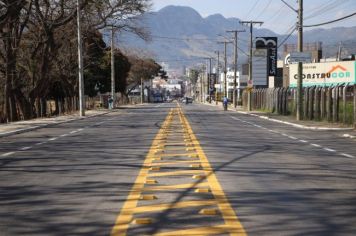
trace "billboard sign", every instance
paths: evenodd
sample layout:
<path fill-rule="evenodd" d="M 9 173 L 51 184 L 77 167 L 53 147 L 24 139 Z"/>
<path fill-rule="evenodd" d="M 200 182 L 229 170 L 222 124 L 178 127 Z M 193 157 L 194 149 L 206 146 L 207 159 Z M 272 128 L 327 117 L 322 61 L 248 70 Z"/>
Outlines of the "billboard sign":
<path fill-rule="evenodd" d="M 277 41 L 277 37 L 256 37 L 255 41 L 256 45 L 256 49 L 267 49 L 267 76 L 276 76 L 277 74 L 277 48 L 278 48 Z"/>
<path fill-rule="evenodd" d="M 303 86 L 307 87 L 316 85 L 321 86 L 330 86 L 344 83 L 356 84 L 356 77 L 355 73 L 356 67 L 356 61 L 339 61 L 337 62 L 313 63 L 303 64 L 303 72 L 302 76 L 303 80 Z M 298 65 L 296 64 L 289 65 L 290 85 L 292 87 L 296 87 L 297 83 Z"/>
<path fill-rule="evenodd" d="M 290 63 L 295 63 L 299 62 L 306 63 L 311 63 L 312 61 L 312 56 L 310 52 L 291 52 L 290 55 Z"/>
<path fill-rule="evenodd" d="M 253 64 L 252 71 L 252 76 L 253 84 L 256 86 L 267 86 L 267 59 L 267 49 L 257 49 L 253 51 L 252 64 Z"/>

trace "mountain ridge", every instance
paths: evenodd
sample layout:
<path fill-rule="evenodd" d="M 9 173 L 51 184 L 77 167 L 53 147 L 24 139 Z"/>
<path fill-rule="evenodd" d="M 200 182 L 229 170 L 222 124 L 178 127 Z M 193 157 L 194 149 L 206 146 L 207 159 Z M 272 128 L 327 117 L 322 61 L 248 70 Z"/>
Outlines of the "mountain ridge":
<path fill-rule="evenodd" d="M 240 19 L 232 17 L 226 18 L 219 13 L 203 17 L 198 12 L 192 8 L 183 6 L 175 6 L 171 5 L 163 8 L 156 12 L 146 13 L 142 19 L 143 26 L 151 32 L 152 36 L 152 41 L 146 42 L 130 34 L 124 33 L 119 36 L 121 40 L 126 47 L 138 47 L 150 52 L 154 55 L 159 62 L 165 62 L 169 64 L 174 68 L 179 68 L 192 63 L 202 62 L 204 57 L 216 57 L 215 52 L 218 48 L 221 52 L 222 46 L 217 46 L 218 35 L 233 36 L 226 34 L 226 30 L 241 29 L 245 29 L 246 33 L 239 33 L 239 48 L 243 51 L 239 51 L 240 56 L 239 63 L 246 61 L 249 41 L 249 28 L 239 24 Z M 336 55 L 337 47 L 333 47 L 341 41 L 349 42 L 350 46 L 344 48 L 344 53 L 355 53 L 356 43 L 353 35 L 356 35 L 356 26 L 354 27 L 337 27 L 330 29 L 325 29 L 319 28 L 304 32 L 304 43 L 311 42 L 322 41 L 324 45 L 329 45 L 323 54 L 327 56 Z M 269 29 L 255 27 L 253 37 L 265 36 L 266 37 L 278 37 L 279 44 L 288 36 L 278 34 Z M 293 35 L 288 38 L 287 43 L 296 43 L 297 35 Z M 229 52 L 228 56 L 230 62 L 232 55 L 232 48 L 229 44 Z M 219 41 L 224 40 L 221 36 Z M 281 54 L 281 48 L 279 53 Z"/>

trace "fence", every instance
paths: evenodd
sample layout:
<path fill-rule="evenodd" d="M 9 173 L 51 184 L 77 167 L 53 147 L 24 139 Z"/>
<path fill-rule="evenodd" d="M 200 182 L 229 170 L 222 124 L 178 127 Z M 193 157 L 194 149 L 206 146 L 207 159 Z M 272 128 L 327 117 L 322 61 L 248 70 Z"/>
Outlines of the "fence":
<path fill-rule="evenodd" d="M 319 121 L 324 120 L 335 123 L 337 122 L 347 124 L 356 124 L 356 100 L 355 96 L 356 90 L 355 91 L 356 86 L 342 85 L 329 87 L 320 87 L 318 86 L 303 88 L 303 99 L 302 104 L 303 108 L 302 117 L 303 120 L 315 120 Z M 252 90 L 251 94 L 252 110 L 260 110 L 285 115 L 296 115 L 297 106 L 296 105 L 297 93 L 296 88 L 270 88 L 266 89 L 256 89 Z M 242 96 L 243 100 L 243 106 L 247 109 L 247 91 L 244 91 Z"/>

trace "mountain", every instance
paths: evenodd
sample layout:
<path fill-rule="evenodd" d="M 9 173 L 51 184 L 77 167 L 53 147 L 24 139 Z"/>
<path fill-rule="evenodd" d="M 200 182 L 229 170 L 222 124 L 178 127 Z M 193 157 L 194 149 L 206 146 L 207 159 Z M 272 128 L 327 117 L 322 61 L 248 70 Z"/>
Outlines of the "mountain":
<path fill-rule="evenodd" d="M 152 38 L 148 43 L 140 39 L 131 34 L 125 33 L 119 35 L 119 41 L 127 48 L 141 48 L 141 51 L 149 52 L 160 62 L 164 62 L 177 69 L 199 62 L 203 62 L 202 58 L 211 57 L 216 57 L 215 51 L 218 49 L 222 52 L 223 46 L 217 44 L 217 41 L 222 41 L 225 39 L 219 35 L 227 36 L 226 30 L 240 29 L 245 29 L 247 33 L 239 33 L 239 47 L 243 52 L 239 51 L 239 62 L 242 63 L 247 60 L 247 56 L 249 40 L 249 28 L 239 24 L 240 19 L 236 18 L 226 18 L 220 14 L 211 15 L 205 18 L 192 8 L 180 6 L 168 6 L 156 12 L 151 12 L 146 14 L 142 17 L 141 22 L 146 29 L 151 32 Z M 344 53 L 356 53 L 356 42 L 354 36 L 356 33 L 356 27 L 340 27 L 329 29 L 316 29 L 304 32 L 304 42 L 310 42 L 323 41 L 324 50 L 323 55 L 332 56 L 336 55 L 338 47 L 340 41 L 347 42 L 344 46 Z M 279 35 L 270 30 L 259 27 L 255 27 L 253 37 L 263 36 L 270 37 L 278 37 L 278 41 L 282 42 L 288 35 Z M 296 35 L 293 35 L 285 42 L 290 43 L 297 43 Z M 232 61 L 232 45 L 228 45 L 228 53 L 229 61 Z M 280 48 L 279 53 L 281 56 L 283 48 Z"/>

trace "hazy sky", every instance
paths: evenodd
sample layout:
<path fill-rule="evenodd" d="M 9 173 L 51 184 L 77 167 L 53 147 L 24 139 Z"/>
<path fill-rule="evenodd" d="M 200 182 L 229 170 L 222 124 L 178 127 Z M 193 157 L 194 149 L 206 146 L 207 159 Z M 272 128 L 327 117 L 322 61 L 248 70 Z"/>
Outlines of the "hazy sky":
<path fill-rule="evenodd" d="M 290 28 L 295 25 L 297 14 L 289 8 L 280 0 L 153 0 L 153 10 L 156 11 L 168 5 L 190 6 L 199 12 L 204 17 L 212 14 L 219 13 L 227 17 L 236 17 L 242 20 L 257 20 L 265 22 L 264 27 L 281 34 L 286 34 L 290 32 Z M 304 25 L 314 24 L 329 21 L 356 12 L 356 0 L 304 0 Z M 343 21 L 325 26 L 325 27 L 350 26 L 356 26 L 356 15 Z M 284 0 L 297 9 L 298 6 L 297 0 Z"/>

